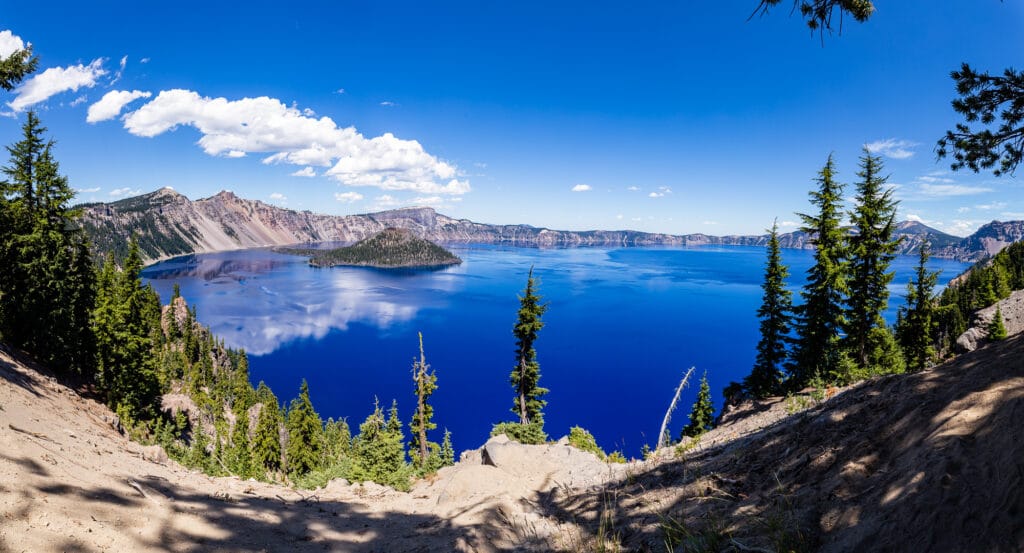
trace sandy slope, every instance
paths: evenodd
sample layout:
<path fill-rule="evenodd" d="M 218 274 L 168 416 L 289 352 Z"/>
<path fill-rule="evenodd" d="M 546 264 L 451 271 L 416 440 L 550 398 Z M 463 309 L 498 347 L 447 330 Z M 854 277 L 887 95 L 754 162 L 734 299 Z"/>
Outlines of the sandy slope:
<path fill-rule="evenodd" d="M 573 535 L 573 528 L 539 514 L 530 502 L 539 492 L 555 495 L 589 487 L 613 475 L 615 469 L 592 456 L 564 445 L 526 447 L 489 443 L 496 466 L 482 464 L 481 451 L 471 452 L 465 461 L 414 487 L 412 493 L 400 493 L 372 484 L 361 486 L 334 481 L 325 490 L 296 492 L 288 488 L 233 478 L 211 478 L 159 459 L 160 448 L 145 448 L 128 440 L 111 427 L 112 413 L 101 404 L 87 400 L 0 348 L 0 551 L 285 551 L 297 549 L 332 551 L 504 551 L 525 543 L 517 528 L 529 527 L 554 540 Z"/>
<path fill-rule="evenodd" d="M 665 551 L 666 538 L 711 550 L 942 551 L 1022 551 L 1024 541 L 1024 334 L 990 345 L 922 374 L 883 378 L 842 391 L 823 404 L 789 416 L 800 402 L 782 399 L 744 406 L 685 453 L 666 448 L 650 461 L 611 468 L 567 446 L 521 446 L 492 442 L 407 494 L 334 482 L 326 490 L 301 494 L 283 487 L 229 478 L 210 478 L 170 463 L 146 460 L 155 453 L 128 441 L 110 426 L 110 410 L 77 394 L 0 350 L 0 551 L 437 551 L 588 550 L 598 535 L 637 551 Z"/>

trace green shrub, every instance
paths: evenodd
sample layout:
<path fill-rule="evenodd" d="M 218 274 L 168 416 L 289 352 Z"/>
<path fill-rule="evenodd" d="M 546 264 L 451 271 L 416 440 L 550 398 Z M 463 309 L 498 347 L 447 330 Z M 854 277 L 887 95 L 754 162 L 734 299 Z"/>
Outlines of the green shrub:
<path fill-rule="evenodd" d="M 543 428 L 542 423 L 532 423 L 524 425 L 520 423 L 508 422 L 495 424 L 491 432 L 491 437 L 504 434 L 511 439 L 520 443 L 538 445 L 546 443 L 548 437 Z"/>
<path fill-rule="evenodd" d="M 626 464 L 627 460 L 624 455 L 621 451 L 614 451 L 607 455 L 606 462 L 611 463 Z"/>
<path fill-rule="evenodd" d="M 595 439 L 591 433 L 581 427 L 575 426 L 570 429 L 568 439 L 569 445 L 581 450 L 592 453 L 602 460 L 606 460 L 606 455 L 602 449 L 597 444 Z"/>
<path fill-rule="evenodd" d="M 302 489 L 315 489 L 324 487 L 332 480 L 340 478 L 351 480 L 352 470 L 353 464 L 351 458 L 343 458 L 328 466 L 323 468 L 311 471 L 303 475 L 294 478 L 293 482 L 296 487 Z"/>

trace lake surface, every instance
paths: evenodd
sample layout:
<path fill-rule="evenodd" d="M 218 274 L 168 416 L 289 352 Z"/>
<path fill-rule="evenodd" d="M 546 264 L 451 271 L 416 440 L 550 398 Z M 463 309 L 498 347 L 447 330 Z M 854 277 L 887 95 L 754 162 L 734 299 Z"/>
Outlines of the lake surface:
<path fill-rule="evenodd" d="M 266 381 L 284 403 L 297 395 L 303 377 L 308 380 L 314 405 L 324 419 L 346 417 L 354 432 L 373 407 L 375 397 L 387 405 L 397 398 L 401 418 L 410 420 L 415 404 L 410 364 L 418 352 L 417 332 L 423 332 L 427 361 L 437 373 L 439 387 L 433 397 L 438 443 L 444 428 L 451 430 L 457 451 L 478 447 L 485 441 L 493 423 L 512 419 L 513 391 L 507 379 L 515 363 L 512 329 L 529 268 L 534 265 L 540 293 L 550 305 L 536 346 L 541 367 L 541 385 L 548 388 L 545 429 L 554 439 L 566 434 L 573 424 L 588 428 L 606 450 L 621 449 L 635 457 L 644 443 L 653 443 L 676 385 L 687 368 L 695 365 L 697 378 L 706 370 L 718 408 L 724 386 L 747 375 L 754 360 L 765 250 L 753 247 L 531 249 L 496 246 L 463 246 L 450 248 L 466 261 L 460 266 L 434 271 L 389 271 L 364 268 L 311 269 L 303 258 L 260 249 L 180 257 L 145 268 L 143 275 L 166 302 L 175 282 L 198 317 L 230 346 L 248 351 L 252 382 Z M 893 266 L 896 272 L 887 317 L 892 323 L 917 257 L 899 257 Z M 813 261 L 811 251 L 783 250 L 784 262 L 790 266 L 790 284 L 796 291 Z M 695 377 L 673 418 L 672 433 L 678 435 L 697 393 Z M 942 284 L 967 267 L 966 263 L 932 259 Z"/>

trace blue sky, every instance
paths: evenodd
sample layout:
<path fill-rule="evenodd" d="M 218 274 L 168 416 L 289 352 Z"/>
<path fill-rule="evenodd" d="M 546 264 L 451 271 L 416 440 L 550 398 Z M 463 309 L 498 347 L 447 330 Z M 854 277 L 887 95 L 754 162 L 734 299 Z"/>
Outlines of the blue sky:
<path fill-rule="evenodd" d="M 867 24 L 846 23 L 841 36 L 812 36 L 787 8 L 747 21 L 757 2 L 476 2 L 398 2 L 246 3 L 243 8 L 214 2 L 136 3 L 47 3 L 46 14 L 24 2 L 4 6 L 0 23 L 0 56 L 19 41 L 32 43 L 41 63 L 36 76 L 11 93 L 0 93 L 0 143 L 15 141 L 26 109 L 36 109 L 58 143 L 56 154 L 82 201 L 106 201 L 168 185 L 194 199 L 226 190 L 286 207 L 338 214 L 360 213 L 408 205 L 432 205 L 445 214 L 490 223 L 522 223 L 564 229 L 631 229 L 676 233 L 759 233 L 776 218 L 786 226 L 805 210 L 814 175 L 832 152 L 844 183 L 854 180 L 860 147 L 871 143 L 883 156 L 901 202 L 899 214 L 963 236 L 990 220 L 1024 219 L 1024 187 L 1019 178 L 951 171 L 933 155 L 934 142 L 959 119 L 949 104 L 955 92 L 948 73 L 964 61 L 994 73 L 1019 64 L 1024 47 L 1024 4 L 994 0 L 876 1 L 877 13 Z"/>

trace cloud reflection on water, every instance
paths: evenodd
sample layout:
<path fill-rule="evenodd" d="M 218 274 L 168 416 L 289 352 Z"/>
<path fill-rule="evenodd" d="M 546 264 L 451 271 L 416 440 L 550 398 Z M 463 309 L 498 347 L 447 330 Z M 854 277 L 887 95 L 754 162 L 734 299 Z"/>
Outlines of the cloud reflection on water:
<path fill-rule="evenodd" d="M 166 301 L 175 282 L 180 284 L 183 295 L 190 304 L 198 303 L 203 306 L 198 318 L 230 347 L 241 348 L 254 355 L 268 354 L 291 342 L 304 339 L 321 339 L 333 330 L 347 330 L 350 324 L 366 324 L 383 331 L 413 320 L 420 310 L 444 307 L 447 303 L 446 296 L 460 287 L 462 269 L 429 274 L 415 271 L 396 272 L 359 268 L 309 269 L 304 259 L 263 250 L 189 256 L 168 261 L 146 269 L 143 274 Z M 204 300 L 215 295 L 216 301 Z"/>

